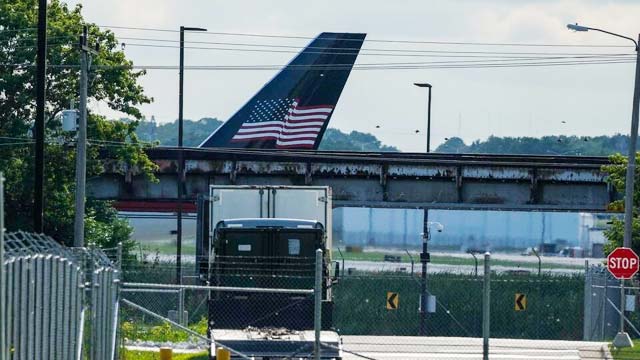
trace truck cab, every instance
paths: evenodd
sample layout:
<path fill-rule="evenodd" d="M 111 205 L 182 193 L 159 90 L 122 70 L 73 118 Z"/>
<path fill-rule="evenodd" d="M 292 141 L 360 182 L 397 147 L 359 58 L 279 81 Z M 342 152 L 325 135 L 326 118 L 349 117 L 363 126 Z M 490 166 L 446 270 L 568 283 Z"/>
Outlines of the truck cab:
<path fill-rule="evenodd" d="M 242 186 L 212 186 L 209 197 L 200 201 L 198 217 L 199 229 L 197 252 L 199 276 L 208 285 L 216 288 L 209 292 L 209 334 L 212 340 L 211 356 L 214 360 L 218 347 L 230 349 L 256 359 L 312 358 L 315 339 L 314 295 L 308 291 L 315 288 L 316 262 L 316 250 L 322 250 L 322 275 L 321 338 L 323 359 L 340 359 L 340 338 L 332 328 L 332 312 L 333 306 L 331 285 L 337 278 L 331 274 L 331 202 L 330 189 L 326 187 Z M 291 290 L 304 290 L 308 292 L 291 292 Z"/>
<path fill-rule="evenodd" d="M 269 289 L 313 289 L 315 278 L 315 253 L 317 249 L 325 249 L 325 229 L 319 222 L 311 220 L 279 219 L 232 219 L 220 221 L 216 226 L 210 266 L 209 284 L 213 286 L 258 288 Z M 291 330 L 308 330 L 314 328 L 313 297 L 297 294 L 280 293 L 220 292 L 215 291 L 211 293 L 209 308 L 209 323 L 212 329 L 244 329 L 249 327 L 262 328 L 285 328 Z M 326 281 L 330 281 L 328 261 L 323 259 L 323 308 L 323 329 L 328 330 L 331 325 L 332 300 L 326 296 L 328 288 Z"/>

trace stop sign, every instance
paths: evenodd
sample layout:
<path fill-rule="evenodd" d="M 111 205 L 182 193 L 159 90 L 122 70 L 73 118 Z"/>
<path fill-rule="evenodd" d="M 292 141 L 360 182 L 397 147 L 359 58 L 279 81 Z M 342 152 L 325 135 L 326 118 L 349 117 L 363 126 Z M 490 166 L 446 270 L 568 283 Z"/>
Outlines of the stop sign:
<path fill-rule="evenodd" d="M 631 248 L 619 247 L 609 254 L 607 258 L 607 267 L 610 273 L 617 279 L 630 279 L 638 272 L 640 263 L 638 256 Z"/>

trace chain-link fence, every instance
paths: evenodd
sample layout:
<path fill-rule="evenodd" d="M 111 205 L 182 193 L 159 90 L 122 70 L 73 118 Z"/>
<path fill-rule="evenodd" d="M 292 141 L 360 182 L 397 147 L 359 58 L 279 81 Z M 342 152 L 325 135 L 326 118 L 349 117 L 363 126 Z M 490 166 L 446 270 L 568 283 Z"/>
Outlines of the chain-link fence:
<path fill-rule="evenodd" d="M 632 339 L 640 339 L 640 284 L 637 276 L 630 280 L 625 280 L 623 289 L 621 286 L 622 282 L 611 275 L 603 265 L 591 266 L 585 278 L 585 312 L 584 335 L 585 340 L 600 341 L 613 338 L 620 330 L 622 319 L 624 323 L 624 329 Z M 623 309 L 624 316 L 621 320 L 621 308 Z"/>
<path fill-rule="evenodd" d="M 184 286 L 140 284 L 141 279 L 156 279 L 163 276 L 152 273 L 159 268 L 159 274 L 175 274 L 175 268 L 168 262 L 132 263 L 123 270 L 125 277 L 132 276 L 138 283 L 126 283 L 121 298 L 163 317 L 154 316 L 134 306 L 124 306 L 121 329 L 125 346 L 160 346 L 169 342 L 173 348 L 204 349 L 209 345 L 205 339 L 220 330 L 236 342 L 222 342 L 232 349 L 243 348 L 239 353 L 249 357 L 273 349 L 273 339 L 285 340 L 289 337 L 313 339 L 313 300 L 312 293 L 277 293 L 279 289 L 313 289 L 314 281 L 309 273 L 295 275 L 295 271 L 303 272 L 305 263 L 277 264 L 288 271 L 287 277 L 267 272 L 267 268 L 274 268 L 276 259 L 266 259 L 261 263 L 249 262 L 242 258 L 223 259 L 236 267 L 232 273 L 212 273 L 200 287 L 196 278 L 188 277 L 183 280 Z M 424 279 L 418 266 L 413 271 L 372 271 L 368 269 L 344 271 L 327 286 L 322 299 L 332 300 L 332 304 L 323 304 L 323 329 L 334 331 L 342 339 L 333 343 L 327 342 L 323 349 L 341 353 L 346 358 L 388 359 L 393 358 L 428 358 L 436 353 L 449 354 L 451 358 L 482 355 L 484 262 L 480 260 L 478 273 L 429 273 Z M 598 359 L 603 354 L 602 343 L 579 343 L 584 337 L 585 280 L 583 274 L 523 273 L 491 272 L 490 323 L 491 351 L 506 357 L 520 353 L 551 358 L 568 354 L 569 358 L 588 358 L 587 353 Z M 283 357 L 304 357 L 306 343 L 294 348 L 293 344 L 279 353 Z M 185 273 L 196 264 L 186 264 Z M 247 342 L 248 338 L 265 340 Z M 421 299 L 425 293 L 424 311 Z M 265 289 L 253 293 L 250 289 Z"/>
<path fill-rule="evenodd" d="M 206 279 L 196 279 L 188 274 L 182 284 L 171 284 L 154 281 L 160 278 L 152 273 L 159 268 L 162 274 L 176 274 L 173 263 L 161 262 L 142 263 L 138 261 L 124 263 L 123 272 L 125 279 L 121 293 L 123 306 L 120 327 L 123 341 L 121 345 L 127 347 L 157 347 L 169 343 L 176 349 L 209 349 L 214 355 L 217 349 L 227 349 L 238 358 L 311 358 L 318 349 L 324 359 L 339 357 L 340 344 L 338 334 L 331 330 L 333 305 L 327 267 L 320 252 L 317 258 L 291 257 L 264 257 L 228 256 L 216 258 L 215 266 Z"/>
<path fill-rule="evenodd" d="M 444 273 L 429 274 L 426 278 L 428 302 L 434 302 L 431 308 L 427 305 L 427 312 L 423 320 L 420 309 L 421 287 L 422 279 L 420 274 L 413 276 L 394 273 L 362 273 L 353 275 L 344 275 L 334 287 L 334 296 L 336 307 L 334 314 L 334 326 L 346 335 L 393 335 L 462 336 L 481 337 L 483 281 L 482 272 L 479 276 Z M 567 276 L 494 274 L 491 282 L 492 336 L 506 338 L 582 340 L 582 329 L 575 326 L 583 321 L 583 280 L 581 276 Z M 371 326 L 378 321 L 385 326 Z"/>

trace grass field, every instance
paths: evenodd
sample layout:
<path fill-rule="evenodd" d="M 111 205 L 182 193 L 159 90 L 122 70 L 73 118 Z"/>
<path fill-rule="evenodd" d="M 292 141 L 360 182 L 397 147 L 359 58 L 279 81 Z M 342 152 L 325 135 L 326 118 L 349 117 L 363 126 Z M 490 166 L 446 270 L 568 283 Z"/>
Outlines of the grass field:
<path fill-rule="evenodd" d="M 120 357 L 121 360 L 160 360 L 159 352 L 145 351 L 135 351 L 123 349 L 121 352 Z M 194 354 L 173 354 L 172 360 L 208 360 L 208 352 L 201 352 Z"/>
<path fill-rule="evenodd" d="M 454 256 L 431 255 L 431 263 L 435 264 L 450 265 L 471 266 L 475 265 L 474 259 L 470 255 L 466 258 Z M 343 260 L 383 262 L 385 253 L 378 251 L 355 253 L 342 251 Z M 175 243 L 146 243 L 141 246 L 143 252 L 149 254 L 174 255 L 176 251 Z M 537 269 L 538 265 L 536 262 L 505 260 L 500 260 L 492 259 L 492 265 L 516 268 L 533 269 Z M 583 266 L 577 265 L 550 263 L 545 263 L 543 258 L 542 269 L 582 269 Z M 184 243 L 182 247 L 182 254 L 187 255 L 195 255 L 196 249 L 194 243 Z M 406 254 L 397 254 L 393 254 L 401 256 L 401 261 L 407 263 L 411 263 L 411 258 Z M 333 254 L 334 260 L 341 260 L 340 253 L 334 249 Z M 415 264 L 419 264 L 419 254 L 412 254 Z M 478 255 L 478 265 L 482 266 L 482 255 Z"/>
<path fill-rule="evenodd" d="M 145 243 L 141 245 L 142 251 L 146 253 L 158 253 L 164 255 L 175 255 L 176 251 L 176 246 L 174 243 L 166 242 L 159 242 L 155 243 Z M 195 255 L 196 251 L 196 246 L 192 243 L 183 243 L 182 248 L 182 254 L 187 255 Z M 135 250 L 139 251 L 138 249 Z"/>
<path fill-rule="evenodd" d="M 640 345 L 630 348 L 624 348 L 620 349 L 614 348 L 610 345 L 610 350 L 614 360 L 640 360 Z"/>
<path fill-rule="evenodd" d="M 567 276 L 533 275 L 517 276 L 505 274 L 494 274 L 491 280 L 491 330 L 493 336 L 509 338 L 578 340 L 582 338 L 584 295 L 584 278 L 580 276 Z M 365 335 L 412 336 L 419 335 L 420 319 L 417 315 L 421 290 L 419 278 L 408 276 L 379 273 L 362 276 L 345 276 L 334 287 L 334 302 L 333 317 L 334 325 L 343 335 Z M 437 296 L 437 311 L 428 315 L 427 333 L 431 336 L 459 336 L 480 337 L 482 333 L 482 279 L 470 275 L 441 273 L 429 275 L 428 286 L 430 293 Z M 514 297 L 516 293 L 527 294 L 527 311 L 514 311 Z M 399 306 L 393 311 L 386 307 L 388 292 L 396 293 L 399 299 Z"/>
<path fill-rule="evenodd" d="M 469 254 L 469 258 L 464 258 L 452 256 L 447 256 L 431 255 L 431 263 L 435 264 L 454 265 L 462 265 L 471 266 L 475 265 L 474 259 Z M 367 252 L 355 253 L 342 251 L 345 260 L 366 261 L 384 261 L 384 252 Z M 491 263 L 496 266 L 515 267 L 537 269 L 538 264 L 534 262 L 522 262 L 507 260 L 497 260 L 493 259 Z M 574 265 L 550 263 L 546 263 L 542 261 L 542 269 L 556 268 L 569 269 L 582 269 L 583 267 L 578 265 Z M 401 256 L 401 261 L 407 263 L 411 262 L 411 258 L 407 255 L 396 254 Z M 335 250 L 333 252 L 333 258 L 337 260 L 341 259 L 339 252 Z M 412 258 L 417 265 L 419 262 L 419 255 L 415 254 Z M 481 255 L 477 255 L 479 259 L 478 263 L 480 267 L 483 263 Z"/>

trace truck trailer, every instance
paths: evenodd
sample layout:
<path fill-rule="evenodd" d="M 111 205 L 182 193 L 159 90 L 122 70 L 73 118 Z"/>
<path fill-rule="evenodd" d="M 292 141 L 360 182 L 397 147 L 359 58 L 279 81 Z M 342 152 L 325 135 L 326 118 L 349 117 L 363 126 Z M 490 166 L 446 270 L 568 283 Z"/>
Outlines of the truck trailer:
<path fill-rule="evenodd" d="M 240 358 L 239 353 L 257 359 L 313 359 L 315 340 L 314 297 L 310 290 L 314 290 L 316 271 L 316 250 L 322 250 L 321 269 L 321 359 L 341 359 L 341 343 L 339 335 L 332 328 L 332 316 L 333 304 L 331 287 L 337 280 L 339 270 L 337 263 L 333 272 L 331 265 L 331 190 L 327 187 L 261 186 L 213 186 L 207 196 L 200 197 L 198 204 L 197 263 L 200 280 L 208 286 L 224 289 L 210 291 L 208 295 L 209 335 L 211 340 L 210 357 L 215 360 L 218 347 L 231 350 L 233 358 Z"/>

